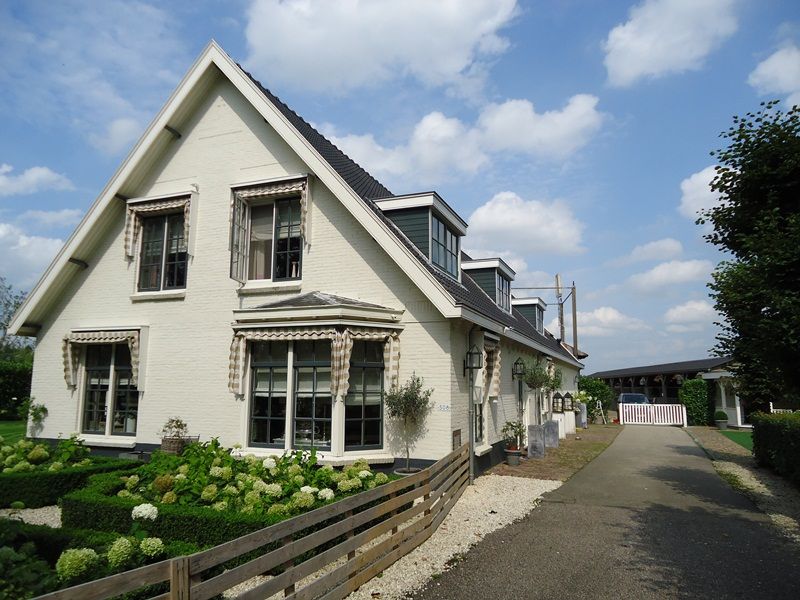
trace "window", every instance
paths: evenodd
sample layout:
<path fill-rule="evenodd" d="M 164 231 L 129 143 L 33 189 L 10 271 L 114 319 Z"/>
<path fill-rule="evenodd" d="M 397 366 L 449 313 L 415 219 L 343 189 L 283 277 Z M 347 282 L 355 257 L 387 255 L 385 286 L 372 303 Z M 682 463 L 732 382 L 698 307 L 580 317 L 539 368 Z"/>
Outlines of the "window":
<path fill-rule="evenodd" d="M 271 280 L 276 281 L 297 280 L 301 278 L 302 249 L 302 238 L 300 225 L 301 215 L 301 201 L 299 197 L 275 200 L 274 202 L 250 204 L 237 197 L 234 200 L 230 249 L 231 253 L 230 277 L 242 282 L 249 280 Z"/>
<path fill-rule="evenodd" d="M 510 290 L 511 286 L 510 281 L 504 277 L 498 272 L 496 272 L 496 302 L 502 309 L 508 312 L 511 312 L 511 294 Z"/>
<path fill-rule="evenodd" d="M 445 225 L 438 217 L 432 215 L 431 234 L 432 241 L 431 246 L 431 259 L 433 263 L 455 278 L 458 278 L 458 260 L 459 244 L 458 237 L 449 229 Z"/>
<path fill-rule="evenodd" d="M 483 410 L 484 406 L 482 401 L 475 404 L 474 416 L 475 420 L 474 426 L 475 428 L 475 442 L 482 442 L 484 438 L 484 419 Z"/>
<path fill-rule="evenodd" d="M 544 332 L 543 322 L 544 314 L 544 310 L 540 307 L 536 307 L 536 330 L 540 333 Z"/>
<path fill-rule="evenodd" d="M 178 213 L 145 218 L 142 219 L 142 238 L 139 269 L 138 291 L 155 291 L 186 288 L 187 270 L 187 242 L 184 236 L 184 213 Z"/>
<path fill-rule="evenodd" d="M 383 387 L 384 377 L 383 343 L 368 341 L 354 341 L 351 357 L 349 375 L 349 389 L 345 401 L 345 450 L 382 448 Z"/>
<path fill-rule="evenodd" d="M 294 414 L 293 447 L 298 448 L 313 447 L 323 449 L 331 449 L 332 416 L 331 379 L 331 344 L 329 340 L 312 341 L 302 340 L 294 342 Z"/>
<path fill-rule="evenodd" d="M 139 393 L 131 380 L 131 357 L 127 344 L 89 344 L 86 349 L 85 372 L 85 389 L 83 409 L 82 432 L 90 434 L 111 435 L 135 435 L 137 422 Z M 108 422 L 109 402 L 112 419 Z"/>
<path fill-rule="evenodd" d="M 287 403 L 288 343 L 284 342 L 261 342 L 252 344 L 251 357 L 251 392 L 249 438 L 250 446 L 283 447 L 285 443 Z"/>

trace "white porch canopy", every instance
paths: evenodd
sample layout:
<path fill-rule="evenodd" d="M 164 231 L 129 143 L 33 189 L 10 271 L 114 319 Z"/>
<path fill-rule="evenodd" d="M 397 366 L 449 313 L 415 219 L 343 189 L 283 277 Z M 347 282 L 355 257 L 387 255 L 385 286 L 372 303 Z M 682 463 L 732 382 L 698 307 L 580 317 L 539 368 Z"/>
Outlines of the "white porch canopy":
<path fill-rule="evenodd" d="M 65 381 L 69 387 L 74 387 L 76 383 L 76 376 L 77 364 L 75 360 L 75 350 L 77 345 L 100 344 L 127 343 L 130 352 L 131 362 L 131 381 L 134 386 L 138 383 L 140 335 L 139 330 L 99 330 L 93 331 L 71 332 L 63 337 L 62 344 L 62 352 Z"/>
<path fill-rule="evenodd" d="M 173 212 L 181 208 L 184 213 L 184 241 L 188 245 L 190 222 L 190 196 L 181 196 L 183 197 L 137 202 L 131 202 L 127 203 L 124 242 L 125 258 L 133 258 L 136 250 L 136 241 L 141 229 L 141 219 L 145 216 L 155 215 L 161 213 Z"/>

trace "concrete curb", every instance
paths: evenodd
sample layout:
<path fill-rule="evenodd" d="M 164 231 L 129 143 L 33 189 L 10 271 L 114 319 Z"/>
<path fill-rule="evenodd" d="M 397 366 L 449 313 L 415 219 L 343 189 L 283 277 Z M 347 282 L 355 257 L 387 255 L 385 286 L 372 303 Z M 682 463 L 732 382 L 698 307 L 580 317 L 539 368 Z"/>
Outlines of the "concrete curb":
<path fill-rule="evenodd" d="M 706 455 L 712 462 L 719 460 L 711 451 L 707 449 L 695 435 L 687 428 L 683 429 L 695 443 Z"/>

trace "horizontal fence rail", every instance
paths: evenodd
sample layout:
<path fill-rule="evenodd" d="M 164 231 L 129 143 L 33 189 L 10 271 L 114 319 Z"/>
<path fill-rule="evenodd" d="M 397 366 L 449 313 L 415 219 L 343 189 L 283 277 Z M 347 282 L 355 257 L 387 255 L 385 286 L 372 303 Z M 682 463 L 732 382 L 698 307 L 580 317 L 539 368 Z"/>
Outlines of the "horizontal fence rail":
<path fill-rule="evenodd" d="M 355 495 L 194 554 L 175 558 L 41 596 L 36 600 L 105 600 L 149 585 L 169 583 L 169 591 L 153 597 L 149 600 L 207 600 L 258 575 L 273 574 L 235 597 L 242 600 L 264 599 L 279 593 L 292 600 L 342 599 L 428 539 L 439 526 L 468 485 L 469 471 L 468 445 L 464 445 L 420 472 Z M 222 571 L 222 564 L 239 559 L 250 552 L 257 556 Z"/>
<path fill-rule="evenodd" d="M 619 404 L 619 410 L 620 424 L 676 425 L 687 427 L 687 417 L 685 405 L 679 404 Z"/>

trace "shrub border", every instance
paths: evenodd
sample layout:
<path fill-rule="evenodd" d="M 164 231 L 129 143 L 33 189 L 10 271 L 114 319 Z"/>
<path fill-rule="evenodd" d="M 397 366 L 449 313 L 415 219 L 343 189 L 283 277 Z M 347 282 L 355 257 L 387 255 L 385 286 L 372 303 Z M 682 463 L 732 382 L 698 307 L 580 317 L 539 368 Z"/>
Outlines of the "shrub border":
<path fill-rule="evenodd" d="M 753 453 L 758 464 L 769 467 L 775 472 L 800 484 L 800 413 L 771 414 L 757 413 L 750 416 L 753 427 Z"/>

